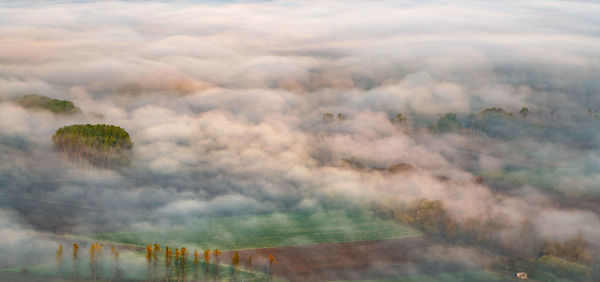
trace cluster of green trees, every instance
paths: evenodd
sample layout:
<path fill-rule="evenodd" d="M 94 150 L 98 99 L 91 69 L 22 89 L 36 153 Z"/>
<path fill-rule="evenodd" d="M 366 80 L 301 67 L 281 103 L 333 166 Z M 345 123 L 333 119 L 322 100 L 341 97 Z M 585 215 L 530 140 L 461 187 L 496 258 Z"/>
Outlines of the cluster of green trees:
<path fill-rule="evenodd" d="M 532 114 L 527 107 L 522 107 L 516 115 L 500 107 L 489 107 L 484 109 L 477 113 L 471 113 L 465 118 L 459 118 L 456 113 L 450 112 L 444 114 L 430 127 L 433 132 L 444 133 L 451 132 L 477 136 L 484 132 L 487 136 L 494 137 L 509 137 L 520 134 L 528 133 L 542 124 L 537 121 L 533 121 L 529 118 Z M 407 116 L 400 112 L 389 120 L 394 124 L 402 125 L 407 123 Z M 587 113 L 589 117 L 596 119 L 599 117 L 596 111 L 589 109 Z M 532 125 L 528 127 L 522 122 L 526 120 Z M 550 112 L 552 115 L 555 111 Z"/>
<path fill-rule="evenodd" d="M 52 137 L 54 145 L 66 155 L 79 162 L 80 166 L 88 165 L 111 168 L 112 165 L 116 164 L 120 165 L 127 164 L 129 160 L 127 152 L 132 148 L 133 144 L 128 133 L 122 128 L 118 126 L 103 124 L 98 124 L 94 125 L 88 124 L 83 125 L 72 125 L 59 128 Z"/>
<path fill-rule="evenodd" d="M 322 116 L 322 120 L 325 122 L 333 122 L 337 118 L 338 121 L 343 121 L 347 119 L 345 115 L 343 113 L 339 113 L 336 115 L 335 115 L 332 113 L 324 113 Z"/>
<path fill-rule="evenodd" d="M 429 235 L 440 237 L 455 243 L 481 246 L 501 253 L 512 259 L 502 261 L 498 268 L 510 272 L 525 271 L 534 279 L 551 276 L 572 279 L 600 279 L 600 271 L 594 271 L 600 264 L 592 260 L 589 243 L 580 234 L 563 242 L 557 241 L 546 241 L 540 242 L 535 234 L 532 224 L 528 221 L 523 222 L 520 226 L 512 226 L 505 214 L 478 215 L 468 218 L 461 223 L 451 218 L 441 200 L 433 200 L 421 199 L 406 205 L 396 199 L 390 199 L 377 208 L 378 214 L 415 227 Z M 509 240 L 502 236 L 504 231 L 516 232 L 517 236 Z"/>
<path fill-rule="evenodd" d="M 432 128 L 434 131 L 443 133 L 448 132 L 460 132 L 464 129 L 463 125 L 458 119 L 456 114 L 450 112 L 440 117 L 438 121 Z"/>
<path fill-rule="evenodd" d="M 442 133 L 449 132 L 463 133 L 467 135 L 479 135 L 480 131 L 484 131 L 489 135 L 497 135 L 501 133 L 500 131 L 506 128 L 514 127 L 513 122 L 514 115 L 502 108 L 496 107 L 482 109 L 478 114 L 473 113 L 469 114 L 463 124 L 454 112 L 447 113 L 439 118 L 436 124 L 432 126 L 433 131 Z M 529 110 L 525 107 L 523 107 L 520 112 L 521 116 L 525 117 L 529 114 Z"/>
<path fill-rule="evenodd" d="M 398 113 L 398 114 L 394 116 L 391 120 L 393 124 L 402 125 L 406 124 L 407 122 L 407 117 L 402 114 L 403 113 Z"/>
<path fill-rule="evenodd" d="M 565 259 L 569 261 L 585 264 L 592 262 L 592 258 L 589 249 L 589 243 L 585 240 L 581 234 L 580 234 L 563 242 L 555 241 L 544 241 L 540 247 L 541 251 L 541 255 L 546 256 L 550 256 L 559 257 Z"/>
<path fill-rule="evenodd" d="M 30 94 L 19 97 L 15 100 L 18 104 L 24 107 L 28 108 L 45 109 L 50 111 L 54 113 L 67 114 L 72 114 L 79 113 L 80 109 L 73 104 L 73 102 L 66 100 L 60 100 L 40 95 L 34 94 Z"/>

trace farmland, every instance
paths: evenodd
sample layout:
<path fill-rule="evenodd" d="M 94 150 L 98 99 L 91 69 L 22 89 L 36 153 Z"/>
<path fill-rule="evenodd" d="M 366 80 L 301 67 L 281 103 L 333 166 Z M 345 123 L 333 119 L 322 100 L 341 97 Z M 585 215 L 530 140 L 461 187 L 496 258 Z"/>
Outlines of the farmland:
<path fill-rule="evenodd" d="M 312 244 L 321 243 L 358 241 L 417 236 L 421 235 L 418 231 L 391 221 L 378 218 L 371 214 L 354 211 L 334 210 L 324 210 L 326 211 L 308 212 L 280 213 L 264 215 L 250 215 L 200 219 L 194 224 L 190 226 L 176 226 L 163 230 L 137 230 L 83 235 L 94 240 L 106 241 L 132 245 L 144 246 L 149 243 L 159 242 L 163 245 L 179 246 L 184 245 L 200 248 L 217 248 L 225 250 L 248 249 Z"/>

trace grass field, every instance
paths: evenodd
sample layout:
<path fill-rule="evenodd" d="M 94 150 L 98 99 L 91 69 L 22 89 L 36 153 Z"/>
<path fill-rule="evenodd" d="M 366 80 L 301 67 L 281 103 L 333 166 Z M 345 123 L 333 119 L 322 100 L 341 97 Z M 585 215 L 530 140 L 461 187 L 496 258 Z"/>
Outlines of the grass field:
<path fill-rule="evenodd" d="M 477 172 L 477 174 L 487 179 L 518 185 L 528 185 L 559 193 L 564 195 L 571 196 L 596 195 L 600 194 L 600 189 L 597 182 L 593 181 L 594 176 L 578 176 L 576 171 L 565 168 L 517 168 L 509 170 L 490 170 Z"/>
<path fill-rule="evenodd" d="M 343 242 L 419 236 L 418 231 L 389 220 L 383 220 L 371 214 L 355 211 L 351 212 L 340 210 L 329 210 L 329 211 L 282 213 L 263 215 L 236 216 L 199 219 L 191 225 L 173 227 L 166 230 L 133 230 L 118 232 L 103 233 L 83 236 L 97 240 L 144 246 L 151 243 L 158 243 L 162 245 L 182 246 L 228 250 L 301 245 L 320 243 Z"/>

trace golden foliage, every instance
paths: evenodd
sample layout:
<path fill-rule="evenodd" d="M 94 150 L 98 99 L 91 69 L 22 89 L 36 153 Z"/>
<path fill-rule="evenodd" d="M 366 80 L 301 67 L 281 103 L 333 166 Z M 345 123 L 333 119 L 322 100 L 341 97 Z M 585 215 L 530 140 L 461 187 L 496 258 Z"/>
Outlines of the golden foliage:
<path fill-rule="evenodd" d="M 113 246 L 115 245 L 111 246 L 111 256 L 114 258 L 112 259 L 118 260 L 119 258 L 119 251 Z"/>
<path fill-rule="evenodd" d="M 206 263 L 207 265 L 210 261 L 211 254 L 211 250 L 210 249 L 206 249 L 205 251 L 204 249 L 204 254 L 203 256 Z"/>
<path fill-rule="evenodd" d="M 218 261 L 220 258 L 222 253 L 219 249 L 215 249 L 213 252 L 213 257 L 215 261 Z"/>
<path fill-rule="evenodd" d="M 237 268 L 239 266 L 240 260 L 240 256 L 238 252 L 239 251 L 235 251 L 233 255 L 232 256 L 232 265 Z"/>
<path fill-rule="evenodd" d="M 94 260 L 98 257 L 102 255 L 102 251 L 103 245 L 96 242 L 97 243 L 92 243 L 89 250 L 90 260 Z"/>
<path fill-rule="evenodd" d="M 160 252 L 161 249 L 160 244 L 156 244 L 156 242 L 153 246 L 152 253 L 152 257 L 156 260 L 157 257 Z"/>
<path fill-rule="evenodd" d="M 581 233 L 576 236 L 565 241 L 566 242 L 547 241 L 543 242 L 541 246 L 541 254 L 546 256 L 550 256 L 559 257 L 565 259 L 569 261 L 576 262 L 584 264 L 590 263 L 592 259 L 589 249 L 589 243 L 584 239 Z"/>
<path fill-rule="evenodd" d="M 61 245 L 60 244 L 56 252 L 56 259 L 58 263 L 62 262 L 63 256 L 63 246 Z"/>
<path fill-rule="evenodd" d="M 73 251 L 72 255 L 73 259 L 77 259 L 79 246 L 77 245 L 79 244 L 75 243 L 73 245 Z"/>
<path fill-rule="evenodd" d="M 151 245 L 147 245 L 145 259 L 146 257 L 147 262 L 150 262 L 152 258 L 153 250 L 153 249 Z"/>
<path fill-rule="evenodd" d="M 250 255 L 248 258 L 248 260 L 247 265 L 248 269 L 252 269 L 252 265 L 253 257 Z"/>
<path fill-rule="evenodd" d="M 181 250 L 181 261 L 184 262 L 185 262 L 186 257 L 187 255 L 187 251 L 186 247 L 182 247 Z"/>

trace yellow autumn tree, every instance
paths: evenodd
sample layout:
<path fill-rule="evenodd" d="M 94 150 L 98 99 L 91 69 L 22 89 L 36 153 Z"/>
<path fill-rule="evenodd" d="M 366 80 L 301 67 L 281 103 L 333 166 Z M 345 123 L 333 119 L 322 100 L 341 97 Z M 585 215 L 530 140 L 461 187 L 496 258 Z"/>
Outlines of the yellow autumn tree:
<path fill-rule="evenodd" d="M 268 258 L 269 264 L 269 278 L 271 277 L 272 273 L 272 266 L 277 263 L 276 259 L 275 258 L 272 254 L 269 254 Z"/>
<path fill-rule="evenodd" d="M 172 256 L 172 249 L 169 249 L 168 245 L 167 247 L 166 245 L 165 252 L 165 258 L 166 276 L 166 281 L 169 281 L 170 267 Z"/>
<path fill-rule="evenodd" d="M 93 275 L 95 281 L 97 279 L 98 267 L 98 261 L 101 257 L 102 253 L 102 248 L 103 246 L 97 242 L 96 243 L 92 243 L 90 246 L 89 253 L 90 257 L 89 261 L 90 265 L 90 269 Z"/>
<path fill-rule="evenodd" d="M 76 260 L 78 255 L 78 249 L 79 247 L 77 243 L 74 243 L 73 246 L 73 251 L 72 256 L 73 260 Z"/>
<path fill-rule="evenodd" d="M 153 247 L 152 254 L 153 258 L 156 259 L 158 255 L 159 254 L 161 249 L 160 244 L 155 243 Z"/>
<path fill-rule="evenodd" d="M 153 247 L 149 244 L 148 243 L 146 250 L 146 254 L 145 256 L 147 264 L 148 277 L 148 281 L 152 281 L 152 269 L 151 264 L 153 253 Z"/>
<path fill-rule="evenodd" d="M 185 247 L 181 247 L 180 254 L 180 264 L 181 274 L 183 278 L 183 280 L 185 280 L 187 267 L 186 259 L 187 257 L 187 248 Z"/>
<path fill-rule="evenodd" d="M 217 264 L 220 260 L 222 253 L 219 249 L 215 249 L 213 252 L 213 257 L 216 263 L 217 261 Z"/>
<path fill-rule="evenodd" d="M 153 268 L 152 273 L 153 271 L 153 276 L 158 277 L 158 256 L 160 253 L 161 249 L 160 244 L 154 243 L 153 245 L 152 252 Z"/>
<path fill-rule="evenodd" d="M 152 258 L 153 250 L 152 246 L 151 245 L 147 245 L 145 259 L 146 257 L 147 262 L 150 263 Z"/>
<path fill-rule="evenodd" d="M 73 274 L 76 279 L 77 277 L 79 265 L 78 267 L 78 253 L 79 245 L 76 243 L 74 243 L 73 246 L 72 258 L 73 264 Z"/>
<path fill-rule="evenodd" d="M 237 275 L 238 268 L 240 263 L 240 256 L 238 252 L 239 251 L 235 251 L 232 256 L 232 261 L 231 263 L 233 267 L 234 276 L 233 274 L 234 280 Z"/>
<path fill-rule="evenodd" d="M 235 251 L 233 255 L 232 256 L 232 264 L 234 267 L 238 267 L 240 262 L 240 256 L 238 252 L 239 251 Z"/>
<path fill-rule="evenodd" d="M 187 251 L 186 247 L 182 247 L 181 250 L 181 261 L 184 262 L 185 262 L 186 257 L 187 255 Z"/>
<path fill-rule="evenodd" d="M 220 261 L 222 253 L 219 249 L 215 249 L 213 252 L 213 259 L 215 263 L 215 270 L 216 280 L 219 280 L 219 271 Z"/>
<path fill-rule="evenodd" d="M 113 259 L 114 269 L 114 273 L 115 281 L 119 281 L 120 279 L 120 268 L 119 259 L 120 255 L 118 250 L 114 246 L 111 246 L 111 256 Z"/>
<path fill-rule="evenodd" d="M 61 245 L 60 244 L 56 252 L 56 257 L 57 269 L 59 274 L 61 273 L 63 258 L 63 246 Z"/>
<path fill-rule="evenodd" d="M 194 281 L 197 281 L 198 279 L 199 274 L 198 270 L 199 262 L 199 255 L 198 250 L 194 250 L 193 268 L 194 274 L 193 273 L 194 279 Z"/>
<path fill-rule="evenodd" d="M 250 270 L 252 270 L 252 266 L 253 258 L 251 254 L 248 258 L 247 264 L 247 268 Z"/>
<path fill-rule="evenodd" d="M 204 252 L 203 256 L 205 261 L 205 274 L 208 279 L 209 265 L 210 265 L 211 251 L 210 249 L 205 249 Z"/>

